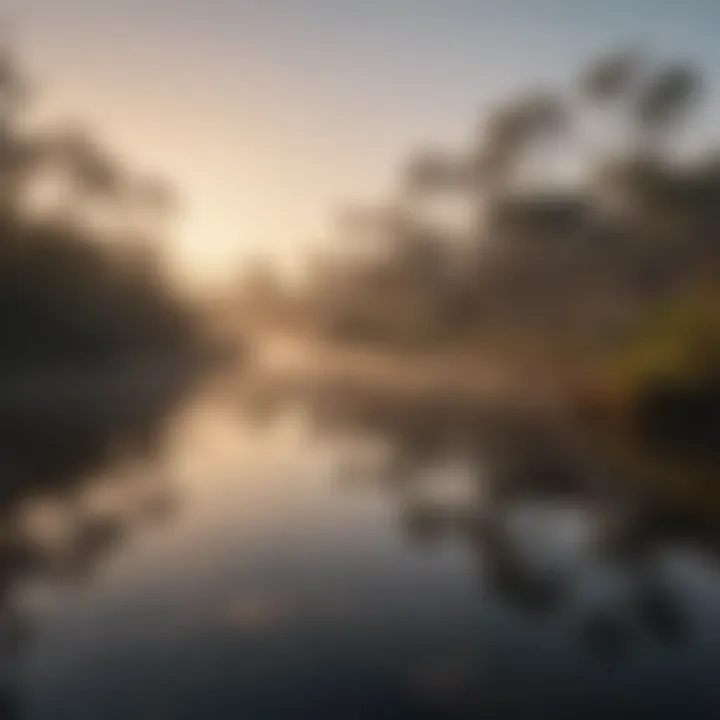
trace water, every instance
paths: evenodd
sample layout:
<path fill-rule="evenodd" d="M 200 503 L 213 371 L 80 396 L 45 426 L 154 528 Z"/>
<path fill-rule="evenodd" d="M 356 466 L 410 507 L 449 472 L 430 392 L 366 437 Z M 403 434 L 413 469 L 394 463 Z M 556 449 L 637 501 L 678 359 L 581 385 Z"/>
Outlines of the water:
<path fill-rule="evenodd" d="M 174 402 L 154 403 L 121 421 L 109 412 L 107 424 L 64 420 L 61 443 L 55 426 L 27 425 L 21 452 L 6 444 L 7 468 L 24 481 L 9 484 L 0 570 L 3 608 L 3 717 L 60 720 L 147 718 L 437 718 L 720 717 L 716 669 L 720 664 L 720 593 L 714 517 L 651 494 L 645 486 L 620 479 L 568 430 L 538 419 L 504 415 L 457 399 L 395 398 L 351 388 L 294 392 L 221 385 Z"/>

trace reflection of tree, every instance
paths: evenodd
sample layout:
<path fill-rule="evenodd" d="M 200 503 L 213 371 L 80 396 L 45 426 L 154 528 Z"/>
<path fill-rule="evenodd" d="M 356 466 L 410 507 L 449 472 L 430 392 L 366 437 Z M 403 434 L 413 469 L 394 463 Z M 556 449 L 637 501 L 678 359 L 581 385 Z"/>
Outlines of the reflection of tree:
<path fill-rule="evenodd" d="M 680 641 L 686 632 L 686 618 L 662 558 L 662 548 L 690 540 L 703 549 L 717 551 L 719 536 L 713 523 L 698 521 L 649 494 L 629 493 L 625 479 L 611 477 L 604 460 L 588 453 L 571 430 L 543 419 L 498 413 L 446 398 L 398 398 L 349 389 L 315 390 L 307 396 L 320 432 L 341 433 L 349 431 L 375 438 L 393 451 L 378 476 L 384 488 L 399 505 L 401 525 L 409 540 L 423 549 L 445 540 L 460 542 L 475 556 L 483 590 L 507 607 L 533 617 L 546 617 L 553 613 L 579 613 L 580 635 L 597 653 L 612 658 L 624 653 L 636 628 L 663 642 Z M 538 557 L 535 545 L 543 546 L 543 536 L 521 537 L 512 522 L 513 514 L 522 507 L 536 514 L 549 505 L 580 510 L 590 539 L 584 543 L 580 563 L 569 567 Z M 580 588 L 577 574 L 591 568 L 625 577 L 623 600 L 607 604 L 598 599 L 585 604 L 577 594 Z M 453 502 L 441 497 L 448 476 L 426 471 L 459 460 L 472 470 L 469 490 Z"/>
<path fill-rule="evenodd" d="M 159 466 L 163 424 L 190 388 L 186 374 L 166 377 L 154 379 L 153 387 L 140 396 L 117 393 L 104 399 L 103 407 L 66 409 L 61 413 L 34 411 L 30 414 L 12 416 L 6 411 L 0 417 L 0 491 L 0 666 L 0 684 L 0 716 L 11 718 L 15 700 L 12 682 L 13 668 L 31 629 L 18 593 L 27 583 L 86 580 L 130 530 L 156 519 L 172 508 L 173 497 Z"/>

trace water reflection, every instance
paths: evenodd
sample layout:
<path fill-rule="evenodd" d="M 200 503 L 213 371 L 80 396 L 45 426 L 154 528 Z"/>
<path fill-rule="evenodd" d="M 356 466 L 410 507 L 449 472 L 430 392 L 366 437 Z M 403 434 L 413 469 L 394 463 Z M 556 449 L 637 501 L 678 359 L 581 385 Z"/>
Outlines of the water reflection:
<path fill-rule="evenodd" d="M 23 387 L 23 392 L 5 392 L 0 413 L 0 692 L 0 718 L 21 717 L 14 679 L 21 652 L 33 631 L 26 616 L 28 595 L 34 584 L 87 581 L 131 529 L 166 515 L 174 508 L 172 489 L 158 470 L 164 427 L 194 386 L 196 372 L 185 367 L 162 371 L 162 378 L 147 368 L 139 368 L 136 377 L 96 377 L 90 374 L 77 378 L 73 387 L 50 382 L 50 394 Z"/>
<path fill-rule="evenodd" d="M 717 527 L 707 507 L 675 502 L 674 495 L 623 475 L 624 463 L 565 421 L 524 414 L 449 395 L 403 395 L 323 382 L 312 387 L 241 381 L 233 394 L 225 383 L 210 386 L 179 409 L 180 388 L 159 392 L 162 402 L 131 403 L 89 423 L 72 413 L 60 424 L 27 423 L 25 441 L 4 452 L 25 479 L 7 496 L 2 551 L 2 643 L 8 663 L 0 716 L 42 720 L 157 716 L 173 718 L 406 718 L 529 717 L 539 711 L 552 718 L 625 716 L 706 718 L 720 706 L 712 672 L 719 655 Z M 155 540 L 128 531 L 169 512 L 181 487 L 158 470 L 188 472 L 187 499 Z M 38 586 L 45 602 L 27 619 Z M 62 593 L 57 580 L 83 579 Z M 112 568 L 100 579 L 93 572 L 100 564 Z"/>
<path fill-rule="evenodd" d="M 565 619 L 572 617 L 578 642 L 596 655 L 616 661 L 627 655 L 633 643 L 643 649 L 648 640 L 681 644 L 692 630 L 678 587 L 676 565 L 689 552 L 716 560 L 720 535 L 716 519 L 701 502 L 696 506 L 676 502 L 676 497 L 626 475 L 615 459 L 598 453 L 598 446 L 565 421 L 483 407 L 476 402 L 447 396 L 423 397 L 372 393 L 367 388 L 345 385 L 295 389 L 311 412 L 309 417 L 318 438 L 339 438 L 349 434 L 373 439 L 387 450 L 383 460 L 366 479 L 379 485 L 398 507 L 398 523 L 408 541 L 422 550 L 446 542 L 460 544 L 471 554 L 482 592 L 506 608 L 539 620 L 553 614 Z M 273 408 L 281 413 L 283 394 L 264 389 L 245 406 L 264 419 Z M 648 464 L 657 463 L 658 448 L 646 448 Z M 342 472 L 345 479 L 364 473 L 346 465 Z"/>

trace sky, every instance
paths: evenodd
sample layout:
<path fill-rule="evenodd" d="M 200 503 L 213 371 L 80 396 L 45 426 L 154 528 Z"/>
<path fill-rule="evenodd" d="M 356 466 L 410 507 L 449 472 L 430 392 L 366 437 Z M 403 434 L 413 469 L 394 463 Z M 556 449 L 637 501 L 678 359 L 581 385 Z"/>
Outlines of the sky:
<path fill-rule="evenodd" d="M 664 57 L 690 59 L 709 72 L 720 68 L 720 46 L 715 39 L 720 20 L 719 0 L 202 0 L 11 0 L 5 3 L 19 55 L 37 90 L 37 115 L 62 122 L 79 122 L 138 167 L 161 175 L 176 185 L 184 202 L 169 251 L 188 277 L 213 280 L 230 276 L 240 262 L 258 255 L 293 259 L 331 235 L 334 215 L 347 204 L 376 202 L 391 192 L 399 164 L 418 145 L 458 146 L 473 137 L 479 116 L 505 98 L 536 84 L 566 85 L 583 62 L 611 49 L 638 43 Z M 720 107 L 716 100 L 707 109 L 703 133 L 711 135 Z M 720 99 L 712 74 L 708 94 Z"/>

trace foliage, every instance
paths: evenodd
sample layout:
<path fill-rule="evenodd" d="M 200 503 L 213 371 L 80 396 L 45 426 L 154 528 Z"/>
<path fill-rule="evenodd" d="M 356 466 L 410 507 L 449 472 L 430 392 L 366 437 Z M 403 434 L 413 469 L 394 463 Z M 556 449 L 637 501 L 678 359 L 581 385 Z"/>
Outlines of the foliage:
<path fill-rule="evenodd" d="M 421 350 L 473 347 L 513 362 L 567 375 L 573 366 L 580 373 L 617 355 L 643 328 L 648 313 L 677 297 L 681 290 L 716 281 L 720 258 L 720 166 L 708 153 L 699 160 L 681 155 L 683 119 L 699 99 L 700 78 L 687 63 L 654 63 L 634 50 L 603 58 L 581 73 L 576 86 L 566 93 L 540 89 L 498 108 L 480 126 L 481 132 L 462 153 L 422 150 L 408 160 L 395 197 L 376 213 L 362 212 L 354 226 L 339 233 L 339 258 L 325 258 L 308 272 L 306 287 L 295 295 L 296 323 L 339 341 Z M 686 337 L 667 329 L 665 354 L 685 355 Z M 605 148 L 592 133 L 599 117 L 615 145 Z M 466 213 L 438 217 L 437 209 L 461 200 Z M 579 172 L 567 176 L 558 158 L 569 159 Z"/>
<path fill-rule="evenodd" d="M 662 387 L 684 387 L 689 390 L 720 382 L 720 285 L 694 287 L 672 299 L 661 303 L 650 311 L 646 320 L 626 345 L 604 361 L 603 369 L 608 383 L 625 395 L 632 396 L 647 388 Z"/>
<path fill-rule="evenodd" d="M 160 181 L 135 176 L 97 142 L 77 131 L 29 131 L 26 85 L 9 57 L 2 57 L 0 63 L 0 326 L 4 342 L 0 348 L 0 367 L 6 372 L 30 366 L 75 363 L 122 362 L 134 355 L 160 350 L 178 350 L 191 346 L 197 339 L 197 328 L 189 310 L 168 287 L 152 237 L 157 219 L 168 211 L 172 195 Z M 38 203 L 38 189 L 53 187 L 53 202 Z"/>

